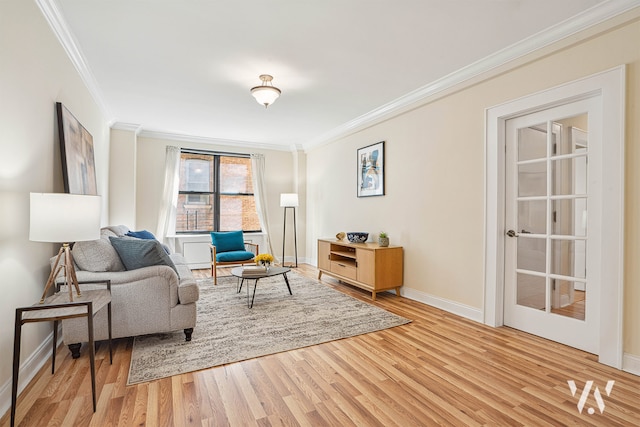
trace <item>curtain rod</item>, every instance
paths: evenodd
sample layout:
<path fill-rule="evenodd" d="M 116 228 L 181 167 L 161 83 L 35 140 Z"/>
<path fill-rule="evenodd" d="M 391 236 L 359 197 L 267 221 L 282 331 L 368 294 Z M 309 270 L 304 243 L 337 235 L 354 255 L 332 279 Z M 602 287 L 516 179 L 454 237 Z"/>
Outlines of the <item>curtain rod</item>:
<path fill-rule="evenodd" d="M 236 153 L 213 151 L 203 150 L 199 149 L 181 148 L 181 153 L 193 154 L 214 155 L 218 155 L 230 157 L 238 157 L 249 158 L 251 154 Z"/>

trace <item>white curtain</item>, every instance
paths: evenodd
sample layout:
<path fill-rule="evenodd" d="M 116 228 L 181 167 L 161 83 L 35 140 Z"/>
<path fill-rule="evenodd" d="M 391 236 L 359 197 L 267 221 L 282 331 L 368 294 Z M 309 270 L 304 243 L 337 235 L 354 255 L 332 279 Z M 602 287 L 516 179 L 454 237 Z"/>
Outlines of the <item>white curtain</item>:
<path fill-rule="evenodd" d="M 262 231 L 265 233 L 265 243 L 270 254 L 274 254 L 273 248 L 272 248 L 269 228 L 268 211 L 266 196 L 265 171 L 265 162 L 264 155 L 260 154 L 251 154 L 252 174 L 252 179 L 255 201 L 258 215 Z"/>
<path fill-rule="evenodd" d="M 175 239 L 167 236 L 175 236 L 175 230 L 176 214 L 179 185 L 180 148 L 173 146 L 166 146 L 166 153 L 164 187 L 158 221 L 158 226 L 156 236 L 158 240 L 167 244 L 173 253 L 175 251 Z"/>

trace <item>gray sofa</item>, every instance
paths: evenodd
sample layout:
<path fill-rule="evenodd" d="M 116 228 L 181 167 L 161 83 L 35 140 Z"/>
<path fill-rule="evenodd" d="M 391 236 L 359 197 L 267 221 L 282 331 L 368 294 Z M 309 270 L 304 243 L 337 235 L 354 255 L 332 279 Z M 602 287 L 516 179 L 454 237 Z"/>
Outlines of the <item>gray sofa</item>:
<path fill-rule="evenodd" d="M 183 257 L 179 254 L 156 254 L 161 257 L 167 256 L 170 260 L 165 266 L 161 260 L 158 264 L 139 268 L 129 260 L 118 245 L 122 243 L 127 245 L 150 244 L 150 240 L 138 239 L 126 236 L 129 231 L 127 227 L 122 225 L 102 228 L 100 240 L 85 242 L 77 242 L 73 247 L 72 251 L 78 282 L 88 282 L 110 280 L 112 297 L 112 337 L 117 338 L 184 330 L 186 340 L 190 341 L 196 322 L 196 302 L 200 296 L 197 284 Z M 62 322 L 62 335 L 64 343 L 70 347 L 73 358 L 79 357 L 81 342 L 88 342 L 85 319 L 69 319 Z M 104 309 L 97 313 L 94 320 L 95 341 L 108 339 L 107 310 Z M 91 285 L 81 285 L 81 289 L 90 289 Z M 153 244 L 161 246 L 156 240 Z"/>

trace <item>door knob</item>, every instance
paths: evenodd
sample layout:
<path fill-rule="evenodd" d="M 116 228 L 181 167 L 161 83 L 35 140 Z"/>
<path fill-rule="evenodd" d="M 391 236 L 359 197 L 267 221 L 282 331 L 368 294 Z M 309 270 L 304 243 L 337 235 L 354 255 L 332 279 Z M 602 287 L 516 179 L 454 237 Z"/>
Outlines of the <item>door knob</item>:
<path fill-rule="evenodd" d="M 508 230 L 506 234 L 508 235 L 506 236 L 513 237 L 517 237 L 517 233 L 513 230 Z"/>

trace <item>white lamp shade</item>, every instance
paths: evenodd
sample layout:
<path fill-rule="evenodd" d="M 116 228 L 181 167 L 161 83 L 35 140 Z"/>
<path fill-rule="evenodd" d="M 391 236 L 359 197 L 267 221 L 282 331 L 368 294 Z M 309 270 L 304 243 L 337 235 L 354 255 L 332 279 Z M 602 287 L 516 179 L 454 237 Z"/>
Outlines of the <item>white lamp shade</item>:
<path fill-rule="evenodd" d="M 29 237 L 30 241 L 47 242 L 68 243 L 80 241 L 96 240 L 100 238 L 101 208 L 101 196 L 82 195 L 59 193 L 30 193 L 30 233 Z"/>
<path fill-rule="evenodd" d="M 281 195 L 280 202 L 280 206 L 283 207 L 298 207 L 299 205 L 298 194 L 294 193 L 282 193 Z"/>

